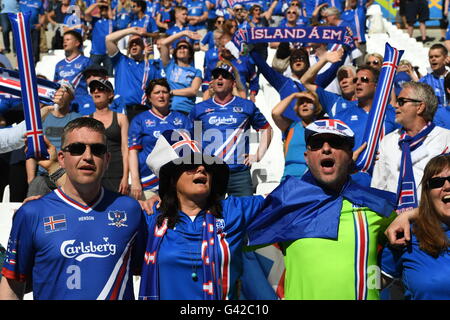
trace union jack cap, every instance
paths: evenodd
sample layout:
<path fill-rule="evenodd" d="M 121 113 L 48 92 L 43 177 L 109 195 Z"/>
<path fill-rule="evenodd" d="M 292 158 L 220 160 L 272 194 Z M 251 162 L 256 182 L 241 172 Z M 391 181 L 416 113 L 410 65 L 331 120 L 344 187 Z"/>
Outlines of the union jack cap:
<path fill-rule="evenodd" d="M 170 186 L 170 178 L 176 171 L 177 167 L 185 165 L 201 165 L 208 166 L 214 174 L 213 182 L 215 186 L 215 191 L 219 194 L 225 194 L 226 189 L 228 182 L 229 172 L 228 165 L 221 159 L 211 155 L 203 154 L 200 146 L 197 141 L 191 139 L 189 132 L 185 130 L 180 129 L 176 130 L 166 130 L 160 135 L 152 151 L 148 156 L 146 160 L 146 164 L 159 179 L 159 195 L 161 196 L 166 193 Z"/>
<path fill-rule="evenodd" d="M 305 141 L 307 142 L 311 136 L 322 134 L 331 134 L 340 136 L 348 139 L 352 142 L 354 142 L 354 133 L 350 127 L 347 124 L 340 120 L 334 119 L 320 119 L 322 120 L 317 120 L 310 124 L 305 128 Z"/>

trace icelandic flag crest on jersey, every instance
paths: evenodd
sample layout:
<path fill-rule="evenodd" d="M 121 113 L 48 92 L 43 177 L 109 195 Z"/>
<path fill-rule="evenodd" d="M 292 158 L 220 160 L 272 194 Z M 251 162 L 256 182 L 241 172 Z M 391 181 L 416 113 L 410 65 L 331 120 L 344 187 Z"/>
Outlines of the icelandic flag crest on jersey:
<path fill-rule="evenodd" d="M 49 233 L 59 231 L 67 230 L 67 223 L 66 218 L 64 214 L 60 214 L 60 215 L 51 216 L 43 218 L 43 222 L 45 233 Z"/>

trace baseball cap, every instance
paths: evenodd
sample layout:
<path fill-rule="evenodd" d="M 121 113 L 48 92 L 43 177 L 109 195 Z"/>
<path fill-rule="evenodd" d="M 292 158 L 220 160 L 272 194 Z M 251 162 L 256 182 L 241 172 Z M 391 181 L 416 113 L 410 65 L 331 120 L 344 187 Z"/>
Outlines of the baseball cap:
<path fill-rule="evenodd" d="M 233 80 L 235 79 L 232 66 L 224 63 L 218 66 L 214 69 L 212 70 L 212 74 L 213 78 L 217 78 L 220 74 L 221 75 L 225 78 L 229 78 L 230 76 Z"/>
<path fill-rule="evenodd" d="M 307 144 L 310 138 L 317 135 L 324 134 L 329 134 L 336 135 L 343 138 L 347 139 L 352 149 L 354 145 L 354 133 L 350 127 L 341 120 L 333 119 L 320 119 L 322 120 L 317 120 L 310 124 L 305 128 L 305 140 Z"/>
<path fill-rule="evenodd" d="M 109 91 L 113 92 L 114 90 L 113 86 L 111 82 L 105 79 L 94 79 L 96 80 L 92 80 L 89 84 L 89 87 L 91 90 L 95 88 L 102 87 L 104 87 Z"/>

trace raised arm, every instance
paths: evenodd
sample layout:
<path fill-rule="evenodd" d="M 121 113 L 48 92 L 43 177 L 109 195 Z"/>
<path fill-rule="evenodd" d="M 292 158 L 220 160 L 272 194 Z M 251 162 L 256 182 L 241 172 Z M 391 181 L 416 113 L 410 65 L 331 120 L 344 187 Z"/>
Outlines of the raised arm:
<path fill-rule="evenodd" d="M 146 36 L 147 34 L 146 30 L 145 28 L 137 27 L 132 27 L 125 29 L 114 32 L 105 37 L 105 41 L 108 55 L 111 57 L 115 55 L 119 50 L 118 46 L 117 44 L 119 40 L 128 35 L 134 34 L 142 36 Z"/>
<path fill-rule="evenodd" d="M 303 94 L 300 92 L 295 92 L 297 93 L 293 93 L 279 102 L 273 109 L 272 112 L 272 117 L 277 127 L 283 132 L 287 130 L 292 123 L 293 121 L 290 119 L 283 116 L 283 114 L 287 107 L 291 104 L 293 100 L 297 99 Z"/>
<path fill-rule="evenodd" d="M 164 67 L 168 65 L 170 61 L 170 45 L 175 41 L 182 37 L 189 37 L 190 39 L 197 40 L 201 40 L 201 35 L 196 32 L 195 32 L 188 30 L 183 30 L 182 32 L 176 33 L 162 40 L 161 43 L 160 54 L 162 62 Z"/>
<path fill-rule="evenodd" d="M 263 13 L 263 16 L 268 20 L 270 20 L 272 16 L 273 12 L 279 1 L 280 0 L 276 0 L 274 1 L 273 1 L 268 10 Z"/>

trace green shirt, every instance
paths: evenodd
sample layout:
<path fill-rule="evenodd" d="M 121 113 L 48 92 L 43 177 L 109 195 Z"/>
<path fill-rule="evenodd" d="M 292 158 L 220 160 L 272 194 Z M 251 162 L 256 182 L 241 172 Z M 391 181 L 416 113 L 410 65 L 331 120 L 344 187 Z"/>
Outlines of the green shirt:
<path fill-rule="evenodd" d="M 340 219 L 337 240 L 318 238 L 306 238 L 283 244 L 286 249 L 285 260 L 286 269 L 285 282 L 285 298 L 296 300 L 352 300 L 379 299 L 380 277 L 380 270 L 377 264 L 377 247 L 383 237 L 383 232 L 395 217 L 395 213 L 386 218 L 366 208 L 355 207 L 348 201 L 344 199 Z"/>

